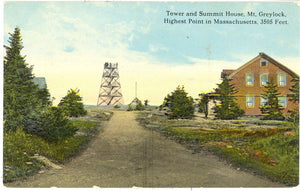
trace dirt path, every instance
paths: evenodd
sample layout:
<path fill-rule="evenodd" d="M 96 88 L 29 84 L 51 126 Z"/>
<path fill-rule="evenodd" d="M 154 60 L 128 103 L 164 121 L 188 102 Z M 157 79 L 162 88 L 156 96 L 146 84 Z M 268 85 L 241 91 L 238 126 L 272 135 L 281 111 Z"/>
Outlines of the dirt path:
<path fill-rule="evenodd" d="M 100 133 L 84 152 L 63 166 L 63 169 L 59 170 L 52 169 L 42 174 L 38 174 L 30 177 L 25 181 L 19 181 L 7 184 L 8 187 L 91 187 L 95 186 L 102 187 L 201 187 L 269 187 L 284 186 L 277 183 L 272 182 L 264 178 L 231 168 L 226 163 L 219 161 L 217 157 L 208 153 L 200 153 L 194 154 L 179 144 L 160 135 L 159 133 L 144 129 L 135 121 L 135 112 L 115 111 L 111 120 L 107 123 L 103 133 Z"/>

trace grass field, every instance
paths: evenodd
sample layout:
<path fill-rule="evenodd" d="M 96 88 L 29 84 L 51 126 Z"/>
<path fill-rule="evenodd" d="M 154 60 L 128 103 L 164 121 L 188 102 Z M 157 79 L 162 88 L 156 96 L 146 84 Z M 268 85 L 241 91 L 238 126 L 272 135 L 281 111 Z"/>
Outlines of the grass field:
<path fill-rule="evenodd" d="M 70 119 L 72 124 L 78 128 L 78 130 L 75 135 L 70 137 L 63 141 L 55 142 L 49 142 L 42 138 L 36 135 L 26 133 L 20 128 L 15 132 L 5 133 L 3 141 L 3 155 L 4 163 L 3 174 L 4 182 L 12 181 L 18 178 L 26 176 L 35 172 L 45 165 L 37 156 L 43 156 L 56 163 L 60 163 L 78 153 L 78 151 L 88 143 L 94 135 L 96 135 L 100 127 L 101 127 L 99 123 L 104 120 L 109 120 L 112 114 L 111 112 L 104 112 L 100 110 L 95 110 L 89 114 L 89 115 L 79 119 Z"/>
<path fill-rule="evenodd" d="M 298 185 L 299 175 L 299 137 L 298 125 L 289 122 L 281 121 L 261 121 L 257 118 L 249 118 L 245 117 L 239 120 L 233 120 L 225 121 L 219 120 L 205 119 L 199 116 L 191 120 L 170 120 L 166 117 L 162 115 L 157 115 L 152 112 L 144 112 L 139 114 L 138 118 L 139 122 L 147 128 L 153 129 L 159 131 L 163 134 L 172 138 L 181 143 L 185 144 L 195 150 L 199 150 L 203 149 L 208 150 L 218 155 L 239 168 L 252 171 L 256 173 L 264 175 L 275 181 L 283 183 L 289 186 L 293 186 Z"/>

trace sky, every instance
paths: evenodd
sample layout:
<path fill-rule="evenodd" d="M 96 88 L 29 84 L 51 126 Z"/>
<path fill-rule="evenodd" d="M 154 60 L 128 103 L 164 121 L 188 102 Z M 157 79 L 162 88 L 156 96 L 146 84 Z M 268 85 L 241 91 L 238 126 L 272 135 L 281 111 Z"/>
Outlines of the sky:
<path fill-rule="evenodd" d="M 96 104 L 100 88 L 102 73 L 105 62 L 118 63 L 122 93 L 126 104 L 131 102 L 135 96 L 135 82 L 137 82 L 137 97 L 142 100 L 148 99 L 150 104 L 161 104 L 165 96 L 175 90 L 178 85 L 183 85 L 188 94 L 194 98 L 198 98 L 199 93 L 212 91 L 220 81 L 220 74 L 223 69 L 236 69 L 258 55 L 262 51 L 300 75 L 300 34 L 300 13 L 299 4 L 292 2 L 286 3 L 236 2 L 232 3 L 208 2 L 188 3 L 164 2 L 7 2 L 3 4 L 4 10 L 3 25 L 4 44 L 8 45 L 8 38 L 16 26 L 20 26 L 24 47 L 21 54 L 26 55 L 26 62 L 34 67 L 33 72 L 36 77 L 46 77 L 47 85 L 51 95 L 56 98 L 53 104 L 58 104 L 61 98 L 66 95 L 69 88 L 78 88 L 85 104 Z M 164 23 L 164 18 L 174 19 L 188 19 L 192 17 L 185 16 L 167 16 L 167 11 L 176 12 L 224 12 L 228 11 L 245 13 L 249 11 L 270 13 L 283 11 L 286 17 L 278 19 L 288 20 L 288 25 L 268 25 L 184 24 L 173 24 Z M 220 19 L 241 19 L 237 17 L 220 17 Z M 205 19 L 213 19 L 213 17 L 206 17 Z M 203 19 L 202 16 L 195 19 Z M 260 17 L 255 20 L 260 21 Z"/>

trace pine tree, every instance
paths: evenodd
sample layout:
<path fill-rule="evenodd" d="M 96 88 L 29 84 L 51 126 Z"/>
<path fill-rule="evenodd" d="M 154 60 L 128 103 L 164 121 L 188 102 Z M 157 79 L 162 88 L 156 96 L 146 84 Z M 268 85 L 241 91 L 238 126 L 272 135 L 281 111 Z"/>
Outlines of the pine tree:
<path fill-rule="evenodd" d="M 289 101 L 296 102 L 300 103 L 299 102 L 299 78 L 297 77 L 298 78 L 294 78 L 290 81 L 294 82 L 294 83 L 289 90 L 292 92 L 290 95 Z"/>
<path fill-rule="evenodd" d="M 295 82 L 294 83 L 289 90 L 292 92 L 289 97 L 289 101 L 291 101 L 298 105 L 299 106 L 299 79 L 298 77 L 291 79 L 291 82 Z M 290 120 L 294 122 L 299 122 L 299 107 L 296 108 L 297 109 L 290 110 L 288 111 L 292 114 L 289 117 Z"/>
<path fill-rule="evenodd" d="M 6 55 L 4 58 L 4 127 L 5 131 L 15 131 L 18 127 L 22 125 L 23 121 L 27 116 L 34 115 L 39 112 L 41 105 L 39 99 L 36 95 L 38 88 L 33 82 L 32 66 L 29 67 L 25 60 L 25 56 L 21 55 L 21 50 L 23 49 L 21 33 L 20 32 L 20 28 L 16 27 L 13 34 L 10 33 L 10 36 L 8 41 L 10 45 L 8 46 L 4 46 L 6 50 Z"/>
<path fill-rule="evenodd" d="M 87 114 L 87 111 L 84 109 L 82 101 L 82 97 L 79 94 L 79 89 L 70 89 L 69 91 L 68 89 L 67 95 L 64 97 L 62 99 L 58 105 L 58 107 L 62 108 L 66 115 L 70 117 L 74 117 L 83 116 Z"/>
<path fill-rule="evenodd" d="M 209 99 L 209 95 L 205 93 L 199 95 L 201 96 L 201 97 L 199 105 L 199 112 L 201 112 L 205 114 L 205 118 L 207 118 L 208 114 L 208 107 Z"/>
<path fill-rule="evenodd" d="M 145 101 L 144 99 L 144 106 L 147 107 L 149 102 L 150 101 L 146 99 Z"/>
<path fill-rule="evenodd" d="M 278 100 L 278 96 L 280 95 L 278 92 L 278 88 L 276 84 L 273 83 L 273 81 L 270 82 L 269 81 L 265 87 L 265 94 L 262 95 L 263 98 L 267 100 L 267 103 L 260 108 L 263 114 L 266 114 L 261 118 L 264 120 L 284 120 L 285 118 L 283 115 L 282 111 L 283 109 L 280 105 Z"/>
<path fill-rule="evenodd" d="M 170 118 L 188 118 L 186 119 L 192 118 L 194 113 L 194 109 L 193 98 L 189 96 L 188 98 L 186 91 L 185 93 L 184 87 L 182 87 L 178 86 L 175 91 L 165 97 L 164 101 L 163 106 L 169 107 L 170 111 Z"/>
<path fill-rule="evenodd" d="M 219 99 L 221 103 L 219 104 L 221 105 L 216 105 L 214 108 L 215 118 L 219 119 L 223 119 L 227 120 L 232 119 L 236 119 L 244 114 L 244 110 L 241 109 L 235 101 L 234 94 L 236 94 L 238 92 L 234 86 L 234 85 L 230 83 L 231 79 L 225 78 L 224 78 L 221 84 L 217 84 L 218 86 L 219 87 L 215 90 L 220 94 Z"/>

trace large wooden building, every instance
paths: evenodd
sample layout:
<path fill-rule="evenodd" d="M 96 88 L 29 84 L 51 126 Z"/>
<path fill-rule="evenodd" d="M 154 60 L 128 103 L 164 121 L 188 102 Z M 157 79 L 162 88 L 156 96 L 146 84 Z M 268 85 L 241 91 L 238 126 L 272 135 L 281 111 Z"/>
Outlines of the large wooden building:
<path fill-rule="evenodd" d="M 283 112 L 288 116 L 288 110 L 298 108 L 298 104 L 289 101 L 288 95 L 291 93 L 290 88 L 294 83 L 290 81 L 294 78 L 300 78 L 297 74 L 285 66 L 281 64 L 264 53 L 258 53 L 260 54 L 239 68 L 235 70 L 223 70 L 220 77 L 224 78 L 226 76 L 232 80 L 232 82 L 239 92 L 235 94 L 237 103 L 239 104 L 241 108 L 245 110 L 245 115 L 261 115 L 260 106 L 267 101 L 261 97 L 265 92 L 266 88 L 264 87 L 267 83 L 272 81 L 277 84 L 280 95 L 278 98 L 281 105 L 284 109 Z"/>

